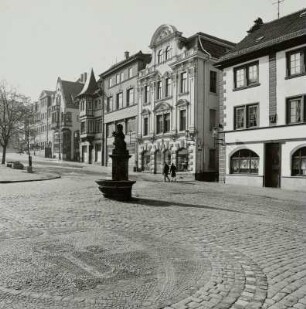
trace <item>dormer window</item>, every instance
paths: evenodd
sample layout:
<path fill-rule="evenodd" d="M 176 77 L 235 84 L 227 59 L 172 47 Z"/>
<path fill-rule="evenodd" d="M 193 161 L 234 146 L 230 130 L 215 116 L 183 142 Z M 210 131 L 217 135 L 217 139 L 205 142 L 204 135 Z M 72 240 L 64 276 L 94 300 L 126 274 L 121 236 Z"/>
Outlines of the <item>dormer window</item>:
<path fill-rule="evenodd" d="M 158 64 L 162 63 L 163 58 L 162 60 L 163 53 L 162 50 L 159 50 L 158 53 L 158 58 L 157 56 Z"/>

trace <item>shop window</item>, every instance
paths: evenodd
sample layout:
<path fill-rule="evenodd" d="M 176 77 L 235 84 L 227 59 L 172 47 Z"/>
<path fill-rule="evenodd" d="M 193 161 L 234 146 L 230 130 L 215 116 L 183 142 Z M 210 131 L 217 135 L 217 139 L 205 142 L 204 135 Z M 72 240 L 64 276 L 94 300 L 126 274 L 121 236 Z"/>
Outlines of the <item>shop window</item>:
<path fill-rule="evenodd" d="M 177 171 L 187 171 L 188 169 L 188 152 L 186 148 L 181 148 L 177 153 Z"/>
<path fill-rule="evenodd" d="M 292 176 L 306 176 L 306 147 L 302 147 L 304 148 L 301 148 L 296 151 L 295 152 L 292 157 Z"/>
<path fill-rule="evenodd" d="M 232 175 L 233 174 L 258 174 L 259 158 L 259 157 L 256 153 L 252 151 L 247 149 L 243 149 L 238 151 L 232 155 L 231 160 L 230 166 Z"/>
<path fill-rule="evenodd" d="M 142 170 L 144 171 L 148 171 L 149 173 L 150 169 L 150 153 L 149 151 L 145 151 L 144 153 L 143 151 L 142 158 Z"/>

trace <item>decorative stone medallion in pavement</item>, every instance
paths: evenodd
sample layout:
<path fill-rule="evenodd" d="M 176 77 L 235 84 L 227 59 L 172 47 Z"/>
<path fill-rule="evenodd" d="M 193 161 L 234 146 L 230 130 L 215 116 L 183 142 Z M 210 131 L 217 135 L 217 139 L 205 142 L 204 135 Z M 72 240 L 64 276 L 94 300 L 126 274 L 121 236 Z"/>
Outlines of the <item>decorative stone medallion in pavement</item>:
<path fill-rule="evenodd" d="M 90 303 L 100 308 L 163 308 L 187 298 L 210 281 L 212 267 L 210 261 L 200 251 L 163 242 L 159 239 L 147 235 L 121 234 L 99 229 L 94 233 L 83 232 L 82 237 L 78 237 L 78 232 L 68 235 L 51 235 L 38 237 L 35 243 L 31 245 L 25 241 L 21 242 L 8 240 L 3 243 L 4 250 L 0 253 L 0 292 L 4 293 L 13 294 L 17 297 L 23 297 L 32 298 L 39 302 L 56 300 L 59 307 L 61 303 L 67 302 L 77 308 L 85 303 Z"/>

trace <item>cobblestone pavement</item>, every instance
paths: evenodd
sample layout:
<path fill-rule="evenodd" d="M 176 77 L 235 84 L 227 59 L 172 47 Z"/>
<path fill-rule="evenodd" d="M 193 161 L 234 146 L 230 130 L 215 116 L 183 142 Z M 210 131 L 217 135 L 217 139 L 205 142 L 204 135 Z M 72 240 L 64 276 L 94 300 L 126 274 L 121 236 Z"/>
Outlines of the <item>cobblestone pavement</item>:
<path fill-rule="evenodd" d="M 128 203 L 117 202 L 104 199 L 94 182 L 98 175 L 76 170 L 66 172 L 60 179 L 36 183 L 10 184 L 0 185 L 0 308 L 42 308 L 165 308 L 169 309 L 198 308 L 253 308 L 273 309 L 292 308 L 299 309 L 306 308 L 306 193 L 267 189 L 261 189 L 197 182 L 167 183 L 139 180 L 134 187 L 134 200 Z"/>

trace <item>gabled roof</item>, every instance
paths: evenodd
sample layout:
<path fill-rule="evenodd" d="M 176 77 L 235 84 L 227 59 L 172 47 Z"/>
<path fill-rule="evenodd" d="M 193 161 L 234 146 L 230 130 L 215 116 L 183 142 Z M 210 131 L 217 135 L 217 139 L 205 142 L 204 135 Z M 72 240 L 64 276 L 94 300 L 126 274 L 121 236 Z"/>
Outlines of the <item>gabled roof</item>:
<path fill-rule="evenodd" d="M 69 81 L 61 80 L 62 87 L 64 98 L 65 96 L 66 104 L 72 106 L 74 105 L 74 99 L 81 91 L 84 86 L 82 83 L 77 82 L 73 82 Z"/>
<path fill-rule="evenodd" d="M 94 95 L 98 89 L 98 87 L 94 74 L 93 70 L 92 68 L 88 78 L 87 79 L 83 88 L 79 94 L 78 93 L 77 97 L 84 95 Z"/>
<path fill-rule="evenodd" d="M 221 65 L 229 60 L 265 49 L 272 47 L 290 40 L 301 38 L 306 35 L 306 9 L 301 10 L 273 21 L 265 23 L 259 18 L 255 21 L 255 25 L 247 32 L 249 33 L 243 40 L 239 42 L 233 50 L 225 55 L 219 60 L 218 64 Z"/>
<path fill-rule="evenodd" d="M 44 96 L 51 96 L 55 94 L 55 91 L 45 90 L 43 90 L 40 95 L 40 99 L 41 98 Z"/>
<path fill-rule="evenodd" d="M 195 34 L 189 37 L 190 38 L 181 37 L 181 43 L 187 47 L 188 49 L 196 46 L 199 50 L 201 50 L 207 53 L 214 58 L 219 58 L 222 56 L 226 53 L 233 49 L 233 48 L 236 44 L 232 42 L 213 36 L 202 32 L 199 32 Z"/>

